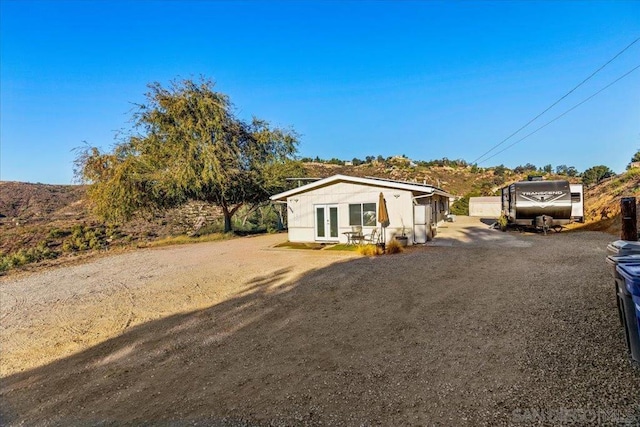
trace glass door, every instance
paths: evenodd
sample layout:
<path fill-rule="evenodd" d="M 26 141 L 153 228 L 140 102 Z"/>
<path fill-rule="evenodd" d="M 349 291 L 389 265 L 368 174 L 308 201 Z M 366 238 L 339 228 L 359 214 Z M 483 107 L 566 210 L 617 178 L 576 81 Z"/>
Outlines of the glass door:
<path fill-rule="evenodd" d="M 338 241 L 338 205 L 315 205 L 315 239 L 321 241 Z"/>

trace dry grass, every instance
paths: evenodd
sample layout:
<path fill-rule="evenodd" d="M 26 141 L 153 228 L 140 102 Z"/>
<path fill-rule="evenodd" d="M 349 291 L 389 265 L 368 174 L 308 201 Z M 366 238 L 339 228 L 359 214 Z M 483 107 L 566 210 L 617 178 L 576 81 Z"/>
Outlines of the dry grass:
<path fill-rule="evenodd" d="M 391 240 L 386 246 L 386 253 L 389 254 L 394 254 L 401 253 L 405 250 L 404 249 L 396 240 Z"/>
<path fill-rule="evenodd" d="M 372 245 L 371 244 L 367 245 L 361 245 L 357 246 L 357 252 L 362 255 L 367 256 L 375 256 L 380 255 L 383 253 L 381 248 L 376 245 Z"/>
<path fill-rule="evenodd" d="M 332 251 L 346 251 L 353 252 L 357 251 L 358 247 L 356 245 L 340 244 L 335 244 L 337 245 L 330 246 L 325 249 L 325 250 Z"/>
<path fill-rule="evenodd" d="M 585 215 L 586 223 L 573 225 L 571 228 L 580 228 L 585 230 L 602 231 L 615 235 L 619 234 L 621 229 L 620 206 L 620 200 L 624 197 L 636 197 L 640 196 L 640 168 L 634 168 L 612 179 L 592 187 L 585 190 Z"/>
<path fill-rule="evenodd" d="M 212 234 L 195 237 L 191 237 L 184 235 L 168 237 L 153 241 L 140 243 L 138 246 L 144 248 L 159 247 L 197 243 L 217 241 L 230 239 L 234 237 L 234 233 L 214 233 Z"/>
<path fill-rule="evenodd" d="M 286 242 L 279 244 L 274 247 L 279 248 L 294 249 L 311 250 L 322 250 L 325 246 L 321 244 L 317 243 L 312 243 L 294 242 L 286 241 Z"/>

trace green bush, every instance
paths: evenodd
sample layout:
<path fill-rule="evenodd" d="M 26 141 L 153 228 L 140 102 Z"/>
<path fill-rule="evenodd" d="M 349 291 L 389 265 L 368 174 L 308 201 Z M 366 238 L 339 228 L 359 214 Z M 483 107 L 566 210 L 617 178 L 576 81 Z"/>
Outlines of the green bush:
<path fill-rule="evenodd" d="M 469 215 L 469 194 L 458 199 L 451 205 L 450 212 L 455 215 L 460 215 L 465 216 Z"/>
<path fill-rule="evenodd" d="M 620 180 L 623 182 L 627 182 L 631 180 L 636 181 L 640 179 L 640 168 L 633 168 L 631 169 L 630 169 L 625 173 L 624 174 Z"/>
<path fill-rule="evenodd" d="M 71 234 L 71 232 L 67 230 L 57 229 L 59 228 L 54 228 L 49 231 L 48 237 L 54 239 L 65 237 Z"/>
<path fill-rule="evenodd" d="M 215 221 L 206 225 L 202 227 L 194 233 L 193 233 L 192 237 L 199 237 L 208 235 L 212 234 L 221 233 L 224 231 L 224 226 L 223 222 L 219 220 L 220 221 Z"/>
<path fill-rule="evenodd" d="M 0 257 L 0 273 L 4 272 L 10 269 L 11 268 L 11 264 L 9 258 L 3 255 L 1 256 Z"/>
<path fill-rule="evenodd" d="M 500 230 L 505 231 L 507 230 L 508 223 L 508 219 L 506 215 L 501 215 L 497 220 Z"/>
<path fill-rule="evenodd" d="M 24 265 L 41 261 L 47 259 L 57 258 L 58 253 L 50 249 L 45 242 L 41 242 L 35 247 L 28 249 L 21 249 L 16 252 L 6 255 L 0 255 L 0 272 L 3 272 Z"/>
<path fill-rule="evenodd" d="M 97 250 L 105 248 L 107 244 L 106 239 L 107 239 L 105 227 L 104 226 L 96 227 L 89 227 L 82 225 L 75 225 L 71 231 L 71 236 L 63 241 L 62 246 L 62 250 L 65 252 L 78 252 L 88 250 L 90 249 Z"/>

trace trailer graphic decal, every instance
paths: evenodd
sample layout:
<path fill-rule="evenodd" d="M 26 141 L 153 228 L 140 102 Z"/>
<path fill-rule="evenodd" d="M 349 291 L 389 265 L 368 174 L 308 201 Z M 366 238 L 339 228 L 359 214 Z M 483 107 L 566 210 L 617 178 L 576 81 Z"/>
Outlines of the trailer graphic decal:
<path fill-rule="evenodd" d="M 560 195 L 557 196 L 547 200 L 533 199 L 535 198 L 525 196 L 523 192 L 520 196 L 524 199 L 533 203 L 534 205 L 539 207 L 543 209 L 549 206 L 553 205 L 554 202 L 564 196 L 564 193 L 560 192 Z"/>

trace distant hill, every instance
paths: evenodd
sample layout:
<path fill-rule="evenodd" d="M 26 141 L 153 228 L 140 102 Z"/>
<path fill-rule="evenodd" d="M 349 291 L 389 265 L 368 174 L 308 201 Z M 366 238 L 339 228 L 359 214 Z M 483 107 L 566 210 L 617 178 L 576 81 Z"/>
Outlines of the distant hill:
<path fill-rule="evenodd" d="M 456 196 L 463 196 L 471 192 L 476 191 L 488 195 L 510 182 L 514 182 L 526 178 L 526 174 L 518 174 L 506 169 L 502 175 L 497 175 L 495 169 L 481 169 L 474 170 L 469 166 L 464 167 L 446 166 L 411 166 L 409 162 L 398 159 L 389 163 L 374 162 L 355 166 L 345 166 L 322 163 L 309 162 L 304 164 L 308 176 L 322 178 L 336 174 L 340 174 L 363 177 L 369 176 L 431 184 L 439 187 Z"/>
<path fill-rule="evenodd" d="M 36 184 L 17 182 L 6 182 L 0 182 L 0 217 L 5 217 L 23 221 L 48 221 L 63 216 L 81 216 L 86 214 L 86 209 L 82 201 L 86 193 L 86 186 Z"/>
<path fill-rule="evenodd" d="M 68 245 L 71 238 L 81 242 L 72 247 L 84 248 L 97 241 L 99 247 L 148 241 L 172 235 L 193 232 L 195 226 L 203 222 L 210 223 L 220 218 L 220 211 L 217 207 L 201 203 L 191 203 L 184 207 L 167 212 L 163 217 L 150 220 L 139 219 L 114 228 L 102 223 L 90 213 L 86 196 L 87 186 L 37 184 L 14 182 L 0 182 L 0 256 L 44 245 L 52 250 Z M 377 177 L 432 184 L 438 186 L 457 196 L 492 194 L 506 184 L 526 179 L 526 174 L 518 174 L 506 168 L 479 169 L 467 166 L 416 166 L 400 159 L 392 163 L 373 162 L 355 166 L 349 166 L 310 162 L 304 163 L 307 177 L 323 178 L 336 174 Z M 635 168 L 587 189 L 585 195 L 585 209 L 586 223 L 582 227 L 592 230 L 600 230 L 619 235 L 621 223 L 620 218 L 620 197 L 635 196 L 640 199 L 640 168 Z M 562 179 L 567 177 L 550 176 L 546 179 Z"/>

